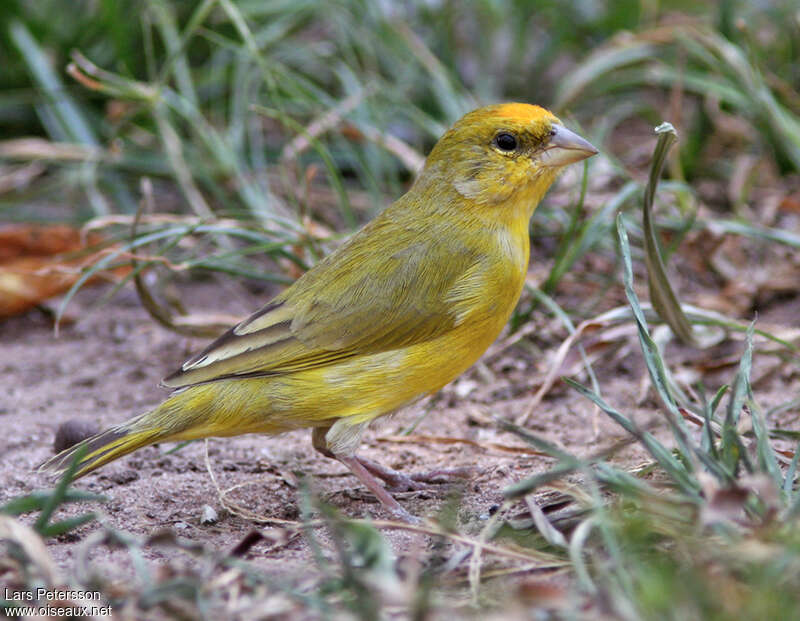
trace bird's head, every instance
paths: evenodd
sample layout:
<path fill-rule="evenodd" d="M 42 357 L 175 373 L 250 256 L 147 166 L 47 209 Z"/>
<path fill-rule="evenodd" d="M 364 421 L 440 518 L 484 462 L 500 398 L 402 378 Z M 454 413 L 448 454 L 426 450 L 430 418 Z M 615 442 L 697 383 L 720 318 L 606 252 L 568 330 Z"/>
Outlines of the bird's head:
<path fill-rule="evenodd" d="M 449 181 L 456 192 L 472 204 L 488 206 L 510 201 L 517 205 L 526 205 L 531 211 L 565 166 L 591 156 L 598 152 L 590 143 L 565 127 L 557 117 L 547 110 L 538 106 L 521 103 L 507 103 L 479 108 L 462 117 L 436 144 L 427 158 L 421 177 Z"/>

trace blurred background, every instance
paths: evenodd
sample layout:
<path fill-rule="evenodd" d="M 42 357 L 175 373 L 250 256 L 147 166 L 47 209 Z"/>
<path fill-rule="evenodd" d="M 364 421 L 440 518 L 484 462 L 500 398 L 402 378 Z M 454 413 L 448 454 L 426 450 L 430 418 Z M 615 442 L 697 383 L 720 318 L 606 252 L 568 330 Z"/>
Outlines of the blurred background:
<path fill-rule="evenodd" d="M 352 230 L 405 191 L 430 147 L 451 122 L 478 105 L 513 99 L 547 106 L 602 149 L 602 157 L 587 161 L 582 194 L 546 200 L 531 227 L 541 262 L 557 261 L 543 277 L 545 293 L 552 293 L 571 266 L 589 251 L 613 250 L 613 215 L 637 204 L 655 139 L 652 128 L 665 119 L 676 127 L 680 140 L 669 161 L 669 183 L 663 186 L 664 226 L 675 231 L 673 250 L 690 228 L 700 229 L 721 217 L 738 219 L 723 226 L 757 237 L 760 225 L 784 227 L 780 219 L 800 211 L 797 193 L 800 164 L 800 31 L 798 7 L 792 0 L 678 2 L 574 0 L 566 1 L 361 1 L 262 0 L 183 2 L 8 0 L 0 10 L 0 220 L 10 223 L 70 223 L 98 233 L 93 244 L 115 243 L 114 250 L 80 264 L 90 271 L 127 264 L 131 251 L 144 249 L 195 275 L 221 272 L 260 282 L 289 282 L 327 251 L 326 242 Z M 37 252 L 28 227 L 6 235 L 4 242 Z M 48 251 L 86 249 L 62 229 Z M 24 295 L 35 297 L 76 284 L 65 277 Z M 740 314 L 753 306 L 745 299 L 734 307 L 717 298 L 713 308 Z M 140 224 L 131 236 L 132 217 L 141 208 Z"/>
<path fill-rule="evenodd" d="M 737 218 L 738 231 L 756 235 L 754 227 L 780 225 L 780 218 L 800 210 L 797 193 L 800 164 L 800 14 L 793 0 L 685 2 L 571 0 L 567 1 L 360 1 L 262 0 L 183 2 L 8 0 L 0 9 L 0 220 L 7 222 L 69 223 L 103 233 L 93 241 L 117 242 L 117 257 L 104 256 L 104 267 L 114 267 L 125 252 L 143 248 L 195 273 L 222 272 L 256 280 L 288 282 L 326 251 L 325 242 L 363 223 L 406 189 L 431 145 L 454 120 L 477 105 L 510 100 L 538 103 L 551 109 L 602 149 L 603 156 L 586 162 L 584 197 L 552 195 L 536 216 L 532 230 L 544 262 L 557 250 L 557 264 L 546 276 L 545 292 L 552 293 L 575 260 L 609 244 L 614 214 L 637 203 L 655 139 L 652 128 L 665 119 L 676 127 L 680 140 L 669 161 L 669 183 L 662 188 L 665 226 L 675 231 L 674 248 L 690 228 L 701 229 L 715 218 Z M 717 299 L 715 308 L 742 313 L 748 302 L 732 308 Z M 141 208 L 140 223 L 131 241 L 131 218 Z"/>
<path fill-rule="evenodd" d="M 588 203 L 574 195 L 541 207 L 532 227 L 544 260 L 560 247 L 558 263 L 545 282 L 549 294 L 578 258 L 609 243 L 613 214 L 636 203 L 653 147 L 653 126 L 666 119 L 676 127 L 680 141 L 669 162 L 667 225 L 682 234 L 714 217 L 738 217 L 740 226 L 775 225 L 781 208 L 796 212 L 800 145 L 800 62 L 800 13 L 792 0 L 696 2 L 603 1 L 307 1 L 39 1 L 8 0 L 0 10 L 0 219 L 7 222 L 67 222 L 103 232 L 95 241 L 119 241 L 115 258 L 104 254 L 104 267 L 114 266 L 124 253 L 142 247 L 196 273 L 220 271 L 256 280 L 288 282 L 326 251 L 324 242 L 363 223 L 406 189 L 431 145 L 454 120 L 477 105 L 518 99 L 548 107 L 601 148 L 603 156 L 587 162 Z M 131 217 L 141 207 L 142 219 L 131 241 Z M 284 261 L 277 270 L 268 258 Z"/>

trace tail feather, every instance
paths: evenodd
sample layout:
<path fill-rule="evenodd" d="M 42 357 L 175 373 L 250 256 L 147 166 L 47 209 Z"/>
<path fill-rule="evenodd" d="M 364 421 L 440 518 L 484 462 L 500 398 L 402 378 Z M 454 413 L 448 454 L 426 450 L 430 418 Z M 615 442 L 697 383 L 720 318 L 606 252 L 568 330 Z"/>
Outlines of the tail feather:
<path fill-rule="evenodd" d="M 68 469 L 74 459 L 77 452 L 85 447 L 85 452 L 79 463 L 74 478 L 77 479 L 118 458 L 128 454 L 144 446 L 157 442 L 165 435 L 163 429 L 150 429 L 139 431 L 133 431 L 128 424 L 111 428 L 87 439 L 65 450 L 51 458 L 39 466 L 38 471 L 43 472 L 56 476 L 60 475 Z"/>
<path fill-rule="evenodd" d="M 81 477 L 112 461 L 143 447 L 157 442 L 189 440 L 213 436 L 226 436 L 259 431 L 271 431 L 260 417 L 250 415 L 242 421 L 240 416 L 242 396 L 235 390 L 236 386 L 231 384 L 226 394 L 222 385 L 203 384 L 174 392 L 168 399 L 152 410 L 89 438 L 51 458 L 39 467 L 39 471 L 57 475 L 64 473 L 71 465 L 78 451 L 86 448 L 79 460 L 74 478 Z"/>

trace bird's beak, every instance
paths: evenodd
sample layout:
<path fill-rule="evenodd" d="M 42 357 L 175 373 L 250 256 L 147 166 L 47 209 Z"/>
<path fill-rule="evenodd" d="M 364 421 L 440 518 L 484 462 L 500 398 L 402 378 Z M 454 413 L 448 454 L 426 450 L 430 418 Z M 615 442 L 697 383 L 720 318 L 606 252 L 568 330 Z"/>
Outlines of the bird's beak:
<path fill-rule="evenodd" d="M 552 128 L 554 132 L 541 155 L 541 164 L 550 167 L 559 167 L 579 161 L 597 154 L 598 150 L 589 142 L 577 134 L 558 124 L 554 124 Z"/>

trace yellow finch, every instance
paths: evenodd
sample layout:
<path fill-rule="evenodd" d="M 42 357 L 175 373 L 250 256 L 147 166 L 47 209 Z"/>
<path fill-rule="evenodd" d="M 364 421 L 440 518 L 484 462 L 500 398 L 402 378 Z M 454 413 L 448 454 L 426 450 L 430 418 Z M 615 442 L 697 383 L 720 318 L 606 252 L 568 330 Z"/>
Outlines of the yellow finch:
<path fill-rule="evenodd" d="M 511 103 L 480 108 L 465 115 L 436 143 L 417 179 L 408 192 L 260 310 L 230 330 L 162 381 L 175 391 L 158 407 L 90 438 L 50 459 L 41 469 L 62 472 L 80 447 L 86 446 L 77 477 L 151 443 L 254 433 L 274 434 L 298 428 L 313 427 L 313 446 L 340 461 L 397 517 L 411 517 L 374 477 L 392 484 L 409 484 L 409 477 L 354 455 L 367 424 L 443 387 L 474 363 L 495 339 L 510 316 L 522 290 L 529 257 L 529 219 L 540 200 L 565 166 L 598 153 L 590 143 L 564 127 L 552 113 L 534 105 Z"/>

